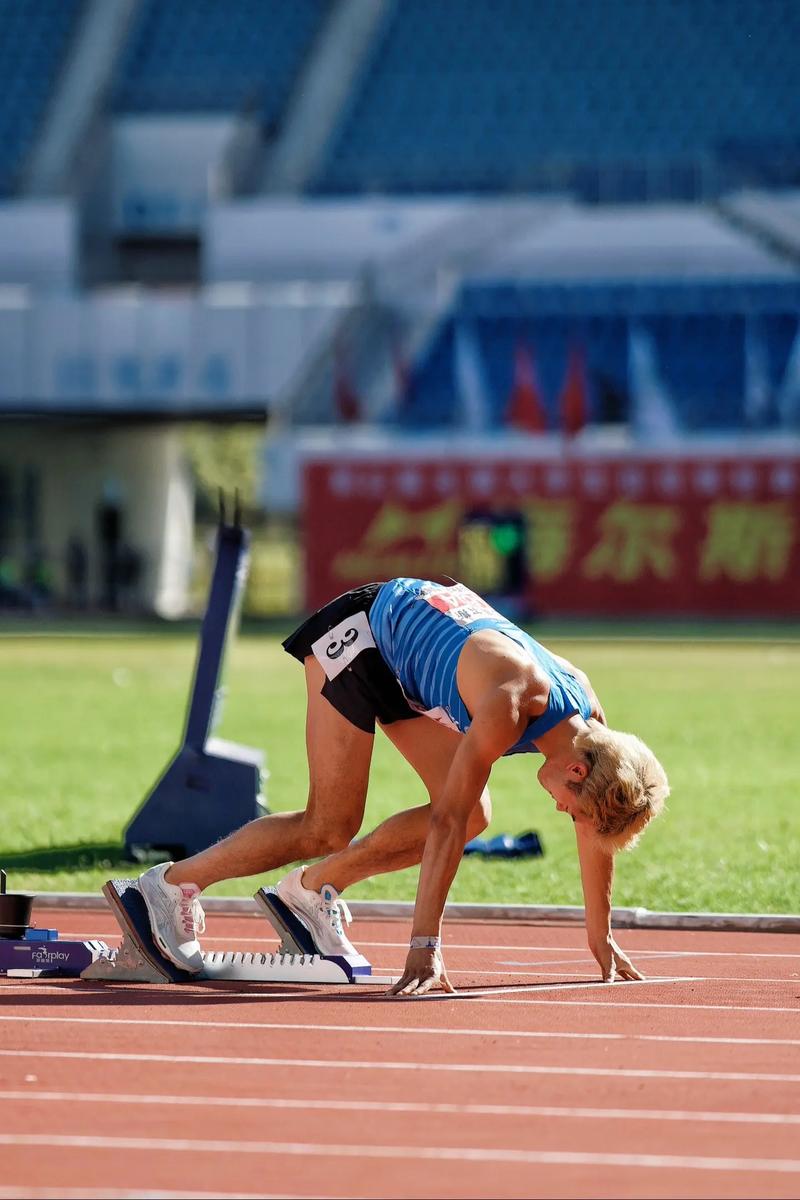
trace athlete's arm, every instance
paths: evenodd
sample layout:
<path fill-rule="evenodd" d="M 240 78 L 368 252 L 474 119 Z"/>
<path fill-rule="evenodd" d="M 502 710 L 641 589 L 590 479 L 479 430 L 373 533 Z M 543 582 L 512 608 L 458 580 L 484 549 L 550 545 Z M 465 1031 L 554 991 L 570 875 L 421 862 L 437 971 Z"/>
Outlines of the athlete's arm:
<path fill-rule="evenodd" d="M 601 969 L 604 982 L 644 978 L 617 945 L 611 933 L 611 909 L 614 862 L 613 854 L 607 853 L 598 843 L 593 830 L 590 826 L 576 824 L 575 828 L 585 906 L 585 920 L 588 944 Z"/>
<path fill-rule="evenodd" d="M 586 692 L 592 706 L 591 715 L 603 725 L 607 725 L 605 714 L 589 679 L 585 672 L 564 658 L 549 651 L 552 656 L 562 669 L 571 674 L 578 680 Z"/>
<path fill-rule="evenodd" d="M 493 763 L 518 739 L 527 724 L 528 716 L 520 707 L 520 689 L 507 681 L 505 685 L 490 687 L 473 713 L 472 722 L 452 761 L 442 793 L 432 802 L 430 824 L 422 861 L 411 938 L 439 938 L 445 901 L 463 855 L 468 817 L 483 792 Z M 392 994 L 424 993 L 439 982 L 448 992 L 453 990 L 447 977 L 441 952 L 434 947 L 411 947 L 404 974 L 391 990 Z"/>

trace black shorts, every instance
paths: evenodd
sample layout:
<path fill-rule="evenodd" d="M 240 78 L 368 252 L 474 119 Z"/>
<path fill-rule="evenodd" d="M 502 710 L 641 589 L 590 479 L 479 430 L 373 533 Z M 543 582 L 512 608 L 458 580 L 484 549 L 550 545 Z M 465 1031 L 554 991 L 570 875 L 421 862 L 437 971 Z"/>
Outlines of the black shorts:
<path fill-rule="evenodd" d="M 307 656 L 314 655 L 327 675 L 321 693 L 348 721 L 365 732 L 374 733 L 376 720 L 385 725 L 398 721 L 416 718 L 421 715 L 410 707 L 397 680 L 376 647 L 368 621 L 368 614 L 382 584 L 372 583 L 345 593 L 330 602 L 311 616 L 283 642 L 284 649 L 302 663 Z"/>

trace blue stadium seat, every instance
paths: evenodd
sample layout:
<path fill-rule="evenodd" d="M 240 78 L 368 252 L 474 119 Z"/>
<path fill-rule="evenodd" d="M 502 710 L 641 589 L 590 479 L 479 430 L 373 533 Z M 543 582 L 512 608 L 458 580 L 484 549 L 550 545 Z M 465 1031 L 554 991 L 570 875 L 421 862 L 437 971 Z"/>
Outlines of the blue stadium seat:
<path fill-rule="evenodd" d="M 114 98 L 114 109 L 123 112 L 236 112 L 249 105 L 260 107 L 266 126 L 279 120 L 299 69 L 330 6 L 330 0 L 187 0 L 145 0 L 125 51 Z"/>
<path fill-rule="evenodd" d="M 800 6 L 793 0 L 611 0 L 588 4 L 583 0 L 503 0 L 470 5 L 461 0 L 401 0 L 376 45 L 369 66 L 348 105 L 312 188 L 327 194 L 362 192 L 415 193 L 570 190 L 589 200 L 691 199 L 709 189 L 709 163 L 720 187 L 767 174 L 774 183 L 800 177 L 800 73 L 796 68 L 796 48 L 800 41 Z"/>
<path fill-rule="evenodd" d="M 0 79 L 2 83 L 2 102 L 0 106 L 0 196 L 12 193 L 18 184 L 20 175 L 39 129 L 49 96 L 74 31 L 83 0 L 0 0 Z"/>

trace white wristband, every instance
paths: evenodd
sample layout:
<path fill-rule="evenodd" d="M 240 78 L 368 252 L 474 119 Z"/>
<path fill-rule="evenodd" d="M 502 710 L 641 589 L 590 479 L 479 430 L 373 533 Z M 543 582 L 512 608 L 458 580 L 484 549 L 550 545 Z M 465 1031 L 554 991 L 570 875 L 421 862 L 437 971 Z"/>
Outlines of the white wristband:
<path fill-rule="evenodd" d="M 430 949 L 440 949 L 441 945 L 441 938 L 433 935 L 424 935 L 420 936 L 415 936 L 411 937 L 410 944 L 411 949 L 419 949 L 423 948 Z"/>

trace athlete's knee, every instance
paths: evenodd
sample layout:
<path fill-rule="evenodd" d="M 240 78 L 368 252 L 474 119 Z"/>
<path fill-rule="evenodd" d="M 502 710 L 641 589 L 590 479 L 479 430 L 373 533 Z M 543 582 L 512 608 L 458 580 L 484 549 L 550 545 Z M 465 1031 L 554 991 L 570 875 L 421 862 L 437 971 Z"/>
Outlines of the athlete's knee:
<path fill-rule="evenodd" d="M 349 845 L 358 832 L 359 823 L 353 819 L 339 817 L 322 824 L 318 823 L 308 824 L 303 831 L 303 840 L 306 848 L 304 852 L 306 857 L 319 857 L 340 851 Z"/>

